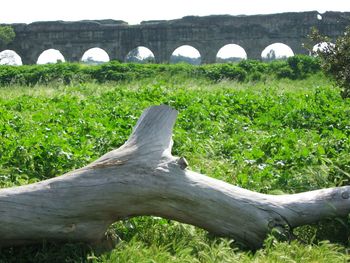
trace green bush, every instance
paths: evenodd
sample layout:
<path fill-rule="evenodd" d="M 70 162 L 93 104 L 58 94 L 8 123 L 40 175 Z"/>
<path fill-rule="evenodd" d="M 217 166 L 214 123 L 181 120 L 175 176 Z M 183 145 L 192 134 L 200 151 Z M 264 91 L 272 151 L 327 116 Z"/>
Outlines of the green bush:
<path fill-rule="evenodd" d="M 343 98 L 350 98 L 350 33 L 350 25 L 344 33 L 345 34 L 337 39 L 335 45 L 333 45 L 328 37 L 322 35 L 315 29 L 313 29 L 310 35 L 311 41 L 318 43 L 326 43 L 325 47 L 317 50 L 316 53 L 322 62 L 322 68 L 326 74 L 330 76 L 334 79 L 336 83 L 341 89 L 341 94 Z M 310 51 L 313 51 L 311 46 L 309 46 Z"/>
<path fill-rule="evenodd" d="M 307 77 L 311 74 L 313 74 L 319 72 L 321 68 L 320 67 L 320 63 L 318 59 L 319 58 L 315 58 L 308 56 L 301 55 L 297 55 L 295 56 L 289 57 L 286 62 L 287 63 L 275 63 L 277 64 L 275 65 L 279 67 L 272 67 L 276 70 L 275 72 L 278 78 L 287 78 L 295 80 L 296 79 L 303 79 Z"/>
<path fill-rule="evenodd" d="M 238 66 L 244 70 L 249 74 L 252 74 L 258 72 L 262 74 L 266 73 L 267 72 L 270 65 L 269 63 L 265 63 L 257 60 L 243 60 L 238 63 Z"/>
<path fill-rule="evenodd" d="M 14 29 L 10 26 L 1 26 L 0 24 L 0 46 L 2 45 L 6 45 L 12 42 L 16 35 Z"/>
<path fill-rule="evenodd" d="M 247 72 L 246 71 L 235 64 L 231 64 L 230 63 L 226 64 L 215 64 L 202 66 L 200 69 L 201 74 L 207 78 L 208 78 L 214 81 L 219 81 L 224 79 L 240 81 L 240 82 L 245 81 L 247 76 Z"/>
<path fill-rule="evenodd" d="M 59 63 L 55 64 L 38 65 L 30 66 L 26 65 L 22 66 L 18 66 L 0 65 L 0 85 L 2 86 L 14 84 L 21 84 L 30 86 L 38 84 L 45 84 L 53 82 L 57 82 L 65 84 L 69 84 L 73 81 L 83 82 L 89 80 L 90 78 L 89 74 L 87 74 L 82 70 L 82 66 L 76 63 Z"/>
<path fill-rule="evenodd" d="M 0 65 L 0 85 L 3 86 L 15 84 L 20 84 L 32 86 L 38 84 L 43 84 L 55 82 L 66 84 L 73 82 L 84 83 L 82 82 L 94 81 L 101 83 L 112 81 L 116 82 L 161 77 L 167 79 L 172 76 L 177 75 L 182 75 L 186 77 L 205 78 L 213 81 L 232 80 L 240 82 L 249 81 L 258 81 L 276 77 L 279 78 L 302 79 L 319 71 L 320 67 L 318 59 L 306 56 L 296 56 L 290 58 L 286 61 L 276 61 L 268 63 L 259 61 L 249 60 L 242 61 L 238 63 L 232 63 L 212 64 L 197 66 L 182 63 L 173 65 L 155 64 L 147 64 L 121 63 L 117 61 L 112 61 L 104 64 L 92 66 L 84 65 L 76 63 L 64 63 L 40 65 L 10 66 Z"/>

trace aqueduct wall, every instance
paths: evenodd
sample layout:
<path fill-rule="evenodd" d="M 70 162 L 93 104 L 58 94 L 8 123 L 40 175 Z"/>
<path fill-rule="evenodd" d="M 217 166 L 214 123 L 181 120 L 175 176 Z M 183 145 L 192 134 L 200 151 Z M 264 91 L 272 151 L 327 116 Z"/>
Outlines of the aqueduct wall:
<path fill-rule="evenodd" d="M 60 21 L 52 22 L 36 22 L 29 24 L 11 24 L 16 31 L 16 38 L 9 45 L 0 47 L 0 51 L 7 49 L 13 50 L 21 56 L 23 64 L 35 64 L 40 54 L 45 50 L 53 48 L 59 50 L 67 61 L 75 62 L 80 61 L 85 51 L 94 47 L 103 48 L 108 54 L 110 59 L 124 61 L 128 52 L 139 46 L 145 46 L 153 52 L 157 63 L 168 63 L 173 50 L 182 45 L 190 45 L 194 47 L 200 52 L 202 63 L 214 63 L 219 49 L 227 44 L 237 44 L 244 48 L 249 59 L 260 59 L 262 50 L 267 46 L 277 42 L 290 46 L 295 54 L 308 54 L 302 45 L 311 27 L 316 27 L 324 34 L 334 39 L 343 34 L 346 26 L 350 25 L 350 12 L 328 12 L 321 14 L 315 11 L 309 12 L 272 14 L 268 15 L 238 16 L 221 15 L 198 17 L 191 16 L 180 19 L 165 21 L 145 21 L 138 25 L 129 25 L 124 21 L 108 20 L 69 22 Z"/>

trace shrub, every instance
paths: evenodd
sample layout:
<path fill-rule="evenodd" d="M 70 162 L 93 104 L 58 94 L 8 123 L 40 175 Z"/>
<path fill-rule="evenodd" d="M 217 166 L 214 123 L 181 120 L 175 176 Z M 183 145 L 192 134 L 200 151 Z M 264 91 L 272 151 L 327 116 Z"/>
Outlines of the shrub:
<path fill-rule="evenodd" d="M 15 32 L 11 26 L 0 26 L 0 46 L 2 45 L 6 45 L 12 42 L 15 37 Z"/>
<path fill-rule="evenodd" d="M 222 63 L 224 64 L 217 64 L 205 65 L 199 68 L 199 72 L 205 77 L 206 77 L 214 81 L 219 81 L 224 79 L 240 81 L 240 82 L 245 81 L 247 76 L 247 72 L 246 71 L 235 64 L 228 63 L 226 64 Z"/>
<path fill-rule="evenodd" d="M 318 43 L 324 42 L 328 44 L 323 48 L 319 49 L 315 52 L 317 56 L 321 59 L 322 63 L 322 68 L 324 72 L 333 78 L 337 84 L 341 89 L 341 94 L 343 98 L 350 98 L 350 26 L 348 26 L 343 36 L 339 37 L 336 41 L 335 45 L 332 45 L 329 38 L 320 34 L 317 29 L 313 29 L 309 37 L 311 41 Z M 308 48 L 312 51 L 312 46 Z"/>
<path fill-rule="evenodd" d="M 243 60 L 238 63 L 238 66 L 244 70 L 249 74 L 254 74 L 258 72 L 262 74 L 267 72 L 268 70 L 269 64 L 256 60 Z"/>
<path fill-rule="evenodd" d="M 300 79 L 305 77 L 318 71 L 320 67 L 318 59 L 305 56 L 296 56 L 284 61 L 277 61 L 266 63 L 259 61 L 250 60 L 233 63 L 214 64 L 197 66 L 182 63 L 182 64 L 167 65 L 161 64 L 147 64 L 121 63 L 117 61 L 113 61 L 99 65 L 93 65 L 89 66 L 76 63 L 64 63 L 40 65 L 10 66 L 0 65 L 0 85 L 22 84 L 30 86 L 38 84 L 46 84 L 52 82 L 57 82 L 65 84 L 69 84 L 73 81 L 79 83 L 94 80 L 100 83 L 111 81 L 127 81 L 148 78 L 157 78 L 162 77 L 168 79 L 170 76 L 179 75 L 186 77 L 205 78 L 214 81 L 227 80 L 231 80 L 240 82 L 265 80 L 268 76 L 280 78 Z"/>
<path fill-rule="evenodd" d="M 318 59 L 309 56 L 301 55 L 296 55 L 291 57 L 290 57 L 285 61 L 287 62 L 281 63 L 275 62 L 275 65 L 276 63 L 278 67 L 274 67 L 275 69 L 276 74 L 278 78 L 287 78 L 295 80 L 296 79 L 303 79 L 307 77 L 311 74 L 313 74 L 319 71 L 320 71 L 320 63 Z"/>

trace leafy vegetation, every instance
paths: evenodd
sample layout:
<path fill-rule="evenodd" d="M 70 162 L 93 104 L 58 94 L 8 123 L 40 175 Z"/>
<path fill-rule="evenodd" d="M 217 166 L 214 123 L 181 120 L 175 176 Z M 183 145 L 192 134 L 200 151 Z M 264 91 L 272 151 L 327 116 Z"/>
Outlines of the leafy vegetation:
<path fill-rule="evenodd" d="M 337 85 L 339 85 L 342 89 L 341 94 L 343 98 L 350 98 L 350 33 L 350 26 L 349 26 L 343 36 L 337 38 L 336 43 L 332 45 L 330 38 L 322 35 L 315 29 L 310 33 L 310 39 L 314 42 L 319 43 L 320 46 L 315 53 L 321 58 L 323 70 L 336 81 Z"/>
<path fill-rule="evenodd" d="M 65 84 L 73 82 L 83 83 L 89 81 L 95 81 L 102 83 L 113 81 L 127 81 L 154 78 L 160 75 L 167 75 L 168 78 L 178 74 L 189 77 L 208 79 L 212 81 L 231 80 L 236 80 L 240 82 L 255 81 L 263 80 L 273 78 L 303 79 L 310 75 L 320 71 L 320 65 L 318 59 L 305 56 L 295 56 L 284 60 L 267 63 L 256 61 L 242 61 L 238 63 L 226 64 L 213 64 L 197 66 L 186 64 L 167 65 L 161 64 L 145 64 L 121 63 L 114 61 L 100 65 L 90 66 L 71 63 L 63 63 L 43 65 L 25 66 L 0 66 L 0 86 L 19 84 L 25 85 L 48 84 L 54 82 Z"/>
<path fill-rule="evenodd" d="M 211 65 L 200 67 L 193 67 L 185 65 L 148 65 L 142 66 L 112 62 L 95 68 L 69 64 L 48 65 L 46 69 L 62 69 L 60 74 L 53 70 L 57 77 L 49 78 L 43 82 L 57 80 L 49 85 L 19 86 L 12 82 L 0 89 L 0 186 L 5 187 L 27 184 L 56 176 L 87 164 L 104 153 L 123 144 L 143 109 L 151 105 L 168 104 L 180 112 L 174 131 L 174 143 L 173 154 L 186 157 L 191 169 L 245 188 L 264 193 L 276 194 L 301 192 L 315 189 L 349 184 L 350 166 L 350 100 L 342 100 L 338 90 L 320 73 L 306 74 L 302 68 L 309 62 L 298 63 L 288 60 L 288 66 L 282 62 L 271 64 L 250 61 L 240 62 L 239 69 L 246 73 L 244 80 L 216 77 L 215 70 L 229 76 L 231 65 Z M 80 244 L 43 244 L 35 246 L 1 249 L 0 262 L 347 262 L 350 258 L 348 254 L 350 218 L 325 220 L 315 225 L 301 227 L 293 231 L 298 238 L 290 243 L 279 241 L 271 235 L 266 239 L 264 247 L 257 251 L 246 251 L 229 239 L 213 237 L 205 231 L 191 226 L 156 217 L 138 217 L 114 223 L 109 230 L 110 234 L 117 236 L 120 241 L 112 251 L 106 252 Z M 91 74 L 97 69 L 111 75 L 116 71 L 120 74 L 142 74 L 127 81 L 109 82 L 104 84 L 78 81 L 66 86 L 58 80 L 70 72 L 71 81 L 77 77 L 80 69 Z M 272 68 L 282 69 L 282 64 L 286 68 L 290 67 L 297 77 L 269 78 L 266 72 Z M 189 78 L 204 73 L 215 77 Z M 3 67 L 7 69 L 22 70 L 22 67 Z M 35 67 L 25 67 L 24 71 L 31 69 L 34 75 Z M 251 77 L 259 71 L 260 77 Z M 159 70 L 156 78 L 154 68 Z M 38 66 L 38 71 L 46 68 Z"/>
<path fill-rule="evenodd" d="M 1 26 L 0 24 L 0 46 L 2 45 L 6 45 L 13 41 L 13 40 L 15 37 L 15 33 L 12 27 L 10 26 Z"/>

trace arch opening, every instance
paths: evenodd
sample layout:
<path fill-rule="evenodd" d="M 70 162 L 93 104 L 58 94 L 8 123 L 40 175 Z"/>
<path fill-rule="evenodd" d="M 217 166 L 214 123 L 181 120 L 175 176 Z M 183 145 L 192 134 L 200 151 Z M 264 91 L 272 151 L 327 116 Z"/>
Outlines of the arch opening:
<path fill-rule="evenodd" d="M 237 62 L 242 60 L 247 59 L 247 54 L 245 50 L 240 46 L 236 44 L 228 44 L 222 47 L 221 47 L 216 56 L 216 62 L 221 63 L 233 62 Z"/>
<path fill-rule="evenodd" d="M 125 62 L 136 63 L 155 63 L 155 57 L 153 53 L 149 48 L 142 46 L 138 46 L 130 51 L 126 56 L 125 58 Z"/>
<path fill-rule="evenodd" d="M 0 52 L 0 65 L 23 65 L 21 57 L 14 51 L 12 50 L 4 50 Z"/>
<path fill-rule="evenodd" d="M 111 61 L 110 60 L 108 53 L 104 50 L 100 48 L 96 47 L 92 48 L 91 48 L 84 52 L 83 56 L 82 56 L 81 60 L 83 63 L 95 65 L 100 64 L 107 62 Z"/>
<path fill-rule="evenodd" d="M 312 55 L 317 56 L 317 52 L 327 52 L 331 50 L 335 47 L 335 44 L 331 42 L 322 42 L 315 44 L 313 47 L 312 51 Z"/>
<path fill-rule="evenodd" d="M 189 45 L 182 45 L 174 50 L 170 58 L 170 63 L 174 63 L 172 64 L 179 63 L 186 63 L 194 65 L 200 65 L 201 63 L 201 56 L 199 51 L 195 48 Z"/>
<path fill-rule="evenodd" d="M 272 61 L 278 59 L 285 59 L 289 57 L 294 56 L 294 52 L 293 51 L 288 45 L 281 43 L 273 43 L 265 48 L 262 52 L 261 55 L 263 61 Z"/>
<path fill-rule="evenodd" d="M 56 63 L 65 62 L 65 58 L 64 57 L 59 50 L 53 49 L 47 49 L 40 54 L 37 61 L 37 64 L 51 64 Z"/>

